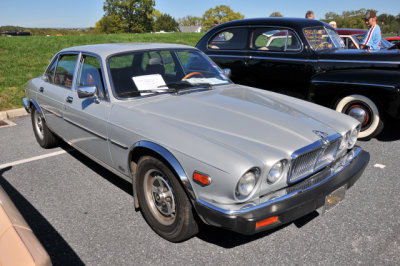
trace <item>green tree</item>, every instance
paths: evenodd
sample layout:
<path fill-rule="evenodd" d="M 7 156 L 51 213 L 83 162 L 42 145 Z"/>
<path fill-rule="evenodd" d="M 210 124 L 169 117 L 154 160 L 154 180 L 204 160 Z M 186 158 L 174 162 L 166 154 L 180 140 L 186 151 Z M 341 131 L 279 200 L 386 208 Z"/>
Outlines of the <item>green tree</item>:
<path fill-rule="evenodd" d="M 234 12 L 229 6 L 224 5 L 220 5 L 209 9 L 204 13 L 202 18 L 204 30 L 208 30 L 213 27 L 215 23 L 219 24 L 233 20 L 241 19 L 245 18 L 243 17 L 245 16 L 238 12 Z"/>
<path fill-rule="evenodd" d="M 153 30 L 153 14 L 155 2 L 154 0 L 106 0 L 103 5 L 104 15 L 98 23 L 97 22 L 94 30 L 107 33 L 136 33 L 149 32 Z"/>
<path fill-rule="evenodd" d="M 274 12 L 270 14 L 269 17 L 283 17 L 283 15 L 279 12 Z"/>
<path fill-rule="evenodd" d="M 180 19 L 178 19 L 178 21 L 179 25 L 184 26 L 201 26 L 202 24 L 202 18 L 194 16 L 189 16 L 189 15 L 184 17 Z"/>
<path fill-rule="evenodd" d="M 175 32 L 179 31 L 179 25 L 173 17 L 172 17 L 168 14 L 163 14 L 155 21 L 154 30 L 156 31 Z"/>

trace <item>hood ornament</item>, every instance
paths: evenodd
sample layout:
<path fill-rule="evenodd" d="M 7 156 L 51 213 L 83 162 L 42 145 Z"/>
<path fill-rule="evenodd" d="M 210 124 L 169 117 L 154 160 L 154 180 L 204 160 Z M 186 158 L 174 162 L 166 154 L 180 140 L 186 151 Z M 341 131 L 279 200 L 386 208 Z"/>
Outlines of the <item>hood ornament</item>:
<path fill-rule="evenodd" d="M 330 143 L 328 139 L 326 138 L 330 135 L 328 133 L 321 131 L 317 130 L 313 130 L 312 132 L 317 135 L 320 139 L 320 142 L 324 144 L 324 145 L 328 145 Z"/>

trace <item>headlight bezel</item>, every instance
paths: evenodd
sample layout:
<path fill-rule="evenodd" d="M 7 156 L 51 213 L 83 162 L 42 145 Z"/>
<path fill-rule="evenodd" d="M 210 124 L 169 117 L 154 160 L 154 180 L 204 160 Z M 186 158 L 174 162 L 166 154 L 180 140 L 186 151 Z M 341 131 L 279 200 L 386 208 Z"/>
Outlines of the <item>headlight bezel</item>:
<path fill-rule="evenodd" d="M 289 161 L 286 159 L 282 159 L 275 163 L 270 169 L 266 178 L 266 182 L 270 185 L 277 183 L 280 180 L 284 177 L 288 175 L 289 169 Z M 279 168 L 280 174 L 277 175 L 275 172 L 273 176 L 270 174 L 274 171 L 277 171 Z"/>
<path fill-rule="evenodd" d="M 236 185 L 235 192 L 235 197 L 240 200 L 243 200 L 249 198 L 253 194 L 256 189 L 258 182 L 260 178 L 261 172 L 260 168 L 256 167 L 253 167 L 244 173 L 239 179 Z M 245 185 L 245 181 L 249 182 L 252 177 L 254 180 L 250 186 L 251 189 L 243 189 L 242 185 Z M 244 190 L 248 190 L 247 192 Z"/>

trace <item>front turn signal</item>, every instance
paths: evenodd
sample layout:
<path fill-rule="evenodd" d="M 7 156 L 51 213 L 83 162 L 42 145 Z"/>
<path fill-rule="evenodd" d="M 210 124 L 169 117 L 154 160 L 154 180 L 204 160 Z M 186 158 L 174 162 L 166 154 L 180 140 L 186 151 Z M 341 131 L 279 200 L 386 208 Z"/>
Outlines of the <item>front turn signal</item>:
<path fill-rule="evenodd" d="M 211 183 L 211 179 L 208 175 L 197 172 L 194 172 L 193 175 L 193 180 L 197 183 L 203 186 L 206 186 L 210 184 Z"/>

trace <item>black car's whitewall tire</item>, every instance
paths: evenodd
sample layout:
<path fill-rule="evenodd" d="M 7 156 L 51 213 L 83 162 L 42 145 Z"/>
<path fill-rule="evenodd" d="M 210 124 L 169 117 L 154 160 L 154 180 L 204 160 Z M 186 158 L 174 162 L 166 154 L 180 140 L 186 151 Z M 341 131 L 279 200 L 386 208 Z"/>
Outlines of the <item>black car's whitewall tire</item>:
<path fill-rule="evenodd" d="M 335 110 L 349 115 L 357 119 L 361 124 L 361 131 L 359 135 L 359 139 L 369 139 L 378 135 L 382 131 L 384 126 L 382 113 L 380 113 L 378 108 L 374 102 L 369 98 L 363 95 L 353 94 L 340 99 L 335 106 Z"/>
<path fill-rule="evenodd" d="M 145 219 L 155 232 L 164 238 L 172 242 L 180 242 L 190 238 L 198 233 L 198 225 L 192 209 L 192 206 L 183 188 L 172 171 L 161 161 L 151 156 L 144 156 L 139 160 L 136 173 L 137 179 L 137 193 L 141 211 Z"/>

